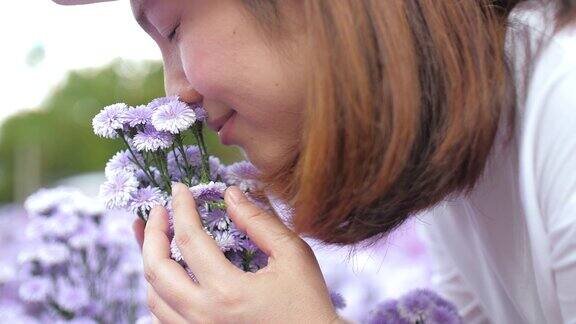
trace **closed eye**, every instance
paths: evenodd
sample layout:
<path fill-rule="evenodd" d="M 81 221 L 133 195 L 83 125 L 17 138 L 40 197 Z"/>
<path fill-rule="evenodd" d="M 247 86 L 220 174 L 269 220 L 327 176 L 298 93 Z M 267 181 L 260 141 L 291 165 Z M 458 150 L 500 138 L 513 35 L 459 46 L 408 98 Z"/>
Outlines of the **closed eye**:
<path fill-rule="evenodd" d="M 177 41 L 178 37 L 178 32 L 180 25 L 181 24 L 178 24 L 166 38 L 171 42 L 176 41 Z"/>

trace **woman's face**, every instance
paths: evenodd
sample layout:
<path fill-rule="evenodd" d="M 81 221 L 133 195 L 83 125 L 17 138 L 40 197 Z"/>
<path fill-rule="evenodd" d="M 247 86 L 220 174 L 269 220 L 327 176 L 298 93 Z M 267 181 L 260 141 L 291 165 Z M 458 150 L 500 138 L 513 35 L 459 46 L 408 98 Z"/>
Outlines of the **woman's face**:
<path fill-rule="evenodd" d="M 202 101 L 208 113 L 208 126 L 219 133 L 222 144 L 241 146 L 249 160 L 262 170 L 276 166 L 284 159 L 293 157 L 296 153 L 294 149 L 300 134 L 304 95 L 304 60 L 300 51 L 296 50 L 281 53 L 274 44 L 274 37 L 267 37 L 259 27 L 255 17 L 251 16 L 240 0 L 132 0 L 133 11 L 140 25 L 155 41 L 162 52 L 165 71 L 165 85 L 167 95 L 180 95 L 181 99 L 190 103 Z M 302 17 L 295 1 L 281 1 L 282 11 L 292 26 L 289 48 L 300 48 L 304 44 L 303 33 L 298 32 Z"/>

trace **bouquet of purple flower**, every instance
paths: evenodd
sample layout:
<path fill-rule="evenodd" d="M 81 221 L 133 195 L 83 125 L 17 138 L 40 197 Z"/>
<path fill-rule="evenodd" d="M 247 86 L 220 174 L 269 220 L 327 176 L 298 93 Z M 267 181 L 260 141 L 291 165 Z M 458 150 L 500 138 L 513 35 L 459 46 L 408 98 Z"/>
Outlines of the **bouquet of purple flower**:
<path fill-rule="evenodd" d="M 25 206 L 30 219 L 25 229 L 26 240 L 18 248 L 17 263 L 14 267 L 16 274 L 0 283 L 0 289 L 4 298 L 0 307 L 0 318 L 13 323 L 59 323 L 63 322 L 84 323 L 133 323 L 146 314 L 145 301 L 145 286 L 142 277 L 142 270 L 137 244 L 130 238 L 131 223 L 129 215 L 117 212 L 106 212 L 100 203 L 71 188 L 42 189 L 27 199 Z M 13 296 L 6 299 L 11 291 Z"/>
<path fill-rule="evenodd" d="M 208 154 L 202 131 L 207 115 L 202 106 L 186 104 L 175 96 L 155 99 L 148 104 L 135 107 L 130 107 L 122 103 L 115 104 L 105 107 L 93 120 L 94 133 L 105 138 L 120 139 L 125 145 L 125 150 L 118 152 L 110 159 L 105 168 L 106 182 L 101 186 L 100 195 L 108 208 L 126 209 L 146 221 L 152 207 L 156 205 L 164 205 L 171 215 L 171 182 L 180 182 L 187 185 L 195 198 L 205 230 L 217 243 L 228 259 L 240 269 L 254 272 L 267 265 L 267 256 L 253 244 L 245 234 L 238 230 L 228 217 L 223 199 L 224 193 L 228 185 L 236 185 L 246 193 L 247 197 L 265 209 L 270 209 L 269 203 L 253 194 L 258 188 L 256 167 L 247 162 L 241 162 L 226 166 L 222 165 L 219 159 Z M 185 265 L 174 240 L 171 245 L 172 258 Z M 195 145 L 185 145 L 185 139 L 191 136 Z"/>
<path fill-rule="evenodd" d="M 444 299 L 432 291 L 424 289 L 419 289 L 410 292 L 397 300 L 388 300 L 378 305 L 375 309 L 371 311 L 368 317 L 367 323 L 372 324 L 461 324 L 462 320 L 457 311 L 454 305 Z"/>

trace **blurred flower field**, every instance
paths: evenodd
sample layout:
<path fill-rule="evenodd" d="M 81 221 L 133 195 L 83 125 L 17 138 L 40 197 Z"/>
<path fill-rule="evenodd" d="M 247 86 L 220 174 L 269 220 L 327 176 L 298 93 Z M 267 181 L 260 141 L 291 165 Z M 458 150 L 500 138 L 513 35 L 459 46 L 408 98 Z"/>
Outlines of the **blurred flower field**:
<path fill-rule="evenodd" d="M 121 148 L 119 143 L 102 140 L 92 133 L 91 119 L 102 107 L 121 101 L 137 106 L 163 95 L 162 68 L 158 62 L 139 63 L 116 61 L 102 68 L 72 72 L 41 106 L 13 117 L 0 126 L 0 264 L 0 323 L 144 323 L 148 321 L 140 252 L 132 233 L 131 224 L 135 217 L 127 212 L 105 210 L 103 204 L 94 197 L 104 179 L 104 165 Z M 375 246 L 350 253 L 349 249 L 326 246 L 312 240 L 307 240 L 315 251 L 329 288 L 343 298 L 340 313 L 345 318 L 360 322 L 366 321 L 370 310 L 386 299 L 397 298 L 414 289 L 430 287 L 430 262 L 416 229 L 418 220 L 412 220 Z M 211 153 L 228 165 L 243 158 L 239 151 L 221 146 L 214 134 L 206 132 L 206 144 Z M 37 191 L 44 187 L 60 189 Z M 66 188 L 57 186 L 66 182 Z"/>

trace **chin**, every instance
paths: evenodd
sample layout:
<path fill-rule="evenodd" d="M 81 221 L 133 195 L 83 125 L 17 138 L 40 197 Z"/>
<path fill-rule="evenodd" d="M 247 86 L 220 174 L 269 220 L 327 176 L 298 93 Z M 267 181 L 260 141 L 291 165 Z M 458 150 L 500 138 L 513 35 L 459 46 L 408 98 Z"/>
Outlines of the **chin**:
<path fill-rule="evenodd" d="M 275 167 L 270 158 L 265 158 L 266 154 L 260 150 L 252 150 L 249 148 L 245 148 L 241 147 L 243 154 L 245 159 L 250 162 L 261 172 L 267 172 L 271 170 L 271 169 Z"/>
<path fill-rule="evenodd" d="M 256 145 L 255 149 L 246 148 L 242 148 L 243 156 L 244 154 L 245 159 L 252 163 L 260 172 L 266 173 L 274 171 L 283 166 L 286 160 L 285 161 L 286 156 L 282 156 L 279 152 L 269 152 L 263 149 L 262 150 L 262 145 Z M 291 153 L 288 158 L 292 158 L 294 157 Z"/>

